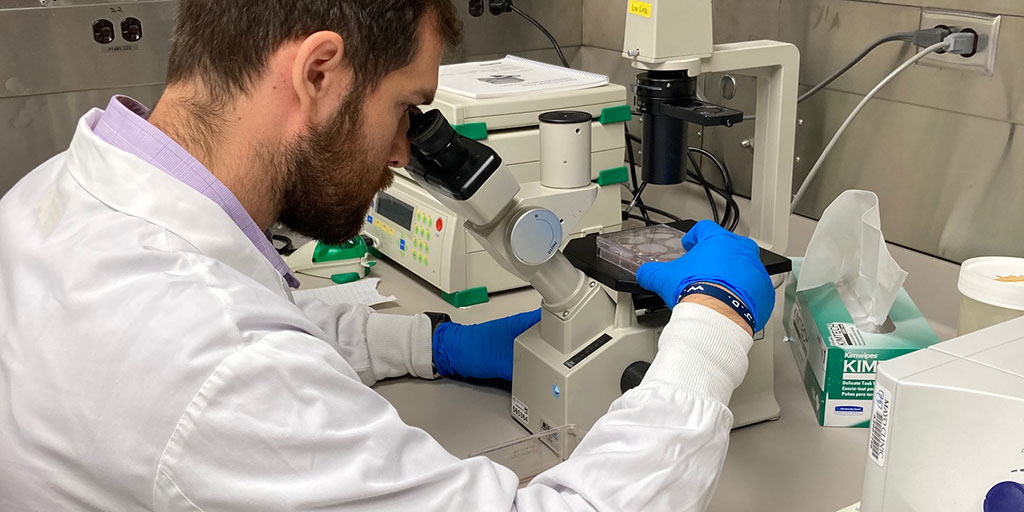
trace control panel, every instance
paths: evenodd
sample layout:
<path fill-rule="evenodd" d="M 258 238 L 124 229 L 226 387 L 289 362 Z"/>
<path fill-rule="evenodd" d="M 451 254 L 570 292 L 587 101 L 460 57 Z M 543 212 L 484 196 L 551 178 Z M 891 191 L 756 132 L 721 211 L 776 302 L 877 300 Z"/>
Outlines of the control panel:
<path fill-rule="evenodd" d="M 408 269 L 430 281 L 435 282 L 440 276 L 441 261 L 445 252 L 445 235 L 450 226 L 447 217 L 404 194 L 393 188 L 378 194 L 365 219 L 364 231 L 377 241 L 376 249 L 392 259 L 400 262 Z"/>

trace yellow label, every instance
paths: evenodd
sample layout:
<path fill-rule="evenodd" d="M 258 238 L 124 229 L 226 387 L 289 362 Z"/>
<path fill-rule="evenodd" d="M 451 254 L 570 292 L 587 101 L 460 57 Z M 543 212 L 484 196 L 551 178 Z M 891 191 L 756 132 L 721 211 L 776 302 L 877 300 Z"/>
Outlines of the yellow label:
<path fill-rule="evenodd" d="M 629 14 L 639 15 L 647 18 L 651 18 L 652 14 L 652 4 L 648 2 L 645 2 L 637 0 L 630 0 L 629 5 Z"/>
<path fill-rule="evenodd" d="M 1008 276 L 997 276 L 996 280 L 1000 282 L 1013 283 L 1024 283 L 1024 275 L 1010 275 Z"/>

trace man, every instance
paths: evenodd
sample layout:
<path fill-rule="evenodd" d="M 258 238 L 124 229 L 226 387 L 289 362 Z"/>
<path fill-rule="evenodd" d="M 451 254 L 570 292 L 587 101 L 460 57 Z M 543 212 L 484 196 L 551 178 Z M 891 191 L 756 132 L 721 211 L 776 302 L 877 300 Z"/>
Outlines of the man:
<path fill-rule="evenodd" d="M 368 308 L 292 302 L 288 286 L 293 278 L 262 234 L 275 219 L 324 241 L 339 242 L 356 234 L 373 194 L 390 183 L 389 166 L 403 166 L 409 158 L 407 109 L 431 101 L 443 48 L 458 42 L 459 22 L 449 0 L 302 0 L 294 2 L 182 0 L 165 94 L 152 112 L 124 96 L 83 117 L 69 149 L 31 172 L 0 201 L 0 433 L 0 510 L 699 510 L 707 506 L 722 463 L 732 419 L 726 404 L 744 375 L 752 331 L 763 326 L 773 307 L 773 290 L 752 242 L 702 222 L 683 240 L 690 253 L 674 263 L 645 265 L 637 277 L 675 307 L 655 361 L 641 385 L 618 399 L 569 460 L 520 489 L 512 472 L 483 458 L 458 460 L 421 430 L 404 425 L 392 407 L 367 386 L 386 377 L 442 375 L 509 378 L 513 338 L 538 320 L 536 311 L 474 327 L 375 313 Z"/>

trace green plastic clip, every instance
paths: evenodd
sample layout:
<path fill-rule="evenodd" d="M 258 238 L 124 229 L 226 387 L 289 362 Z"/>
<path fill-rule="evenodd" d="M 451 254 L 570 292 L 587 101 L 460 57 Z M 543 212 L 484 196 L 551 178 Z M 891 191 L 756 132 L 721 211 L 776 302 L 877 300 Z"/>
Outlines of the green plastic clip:
<path fill-rule="evenodd" d="M 478 287 L 451 293 L 451 294 L 442 292 L 442 298 L 451 305 L 457 308 L 461 308 L 489 302 L 488 292 L 486 287 Z"/>
<path fill-rule="evenodd" d="M 325 244 L 318 242 L 313 254 L 313 262 L 318 263 L 362 258 L 367 252 L 367 247 L 361 236 L 357 236 L 339 246 Z"/>
<path fill-rule="evenodd" d="M 357 281 L 358 280 L 369 275 L 371 267 L 375 266 L 377 262 L 375 261 L 367 261 L 365 264 L 362 275 L 357 272 L 340 273 L 331 276 L 332 281 L 338 284 L 345 284 Z"/>
<path fill-rule="evenodd" d="M 472 140 L 486 140 L 488 136 L 487 130 L 487 126 L 485 122 L 478 122 L 474 123 L 470 123 L 455 125 L 453 127 L 457 134 Z"/>
<path fill-rule="evenodd" d="M 330 277 L 332 281 L 337 284 L 345 284 L 357 281 L 362 277 L 358 273 L 354 272 L 347 273 L 335 274 Z"/>
<path fill-rule="evenodd" d="M 619 106 L 603 108 L 598 121 L 603 125 L 630 121 L 632 117 L 631 109 L 629 105 L 621 105 Z"/>
<path fill-rule="evenodd" d="M 599 176 L 595 181 L 599 186 L 604 186 L 623 183 L 628 181 L 629 176 L 627 167 L 623 166 L 616 168 L 608 169 L 600 171 Z"/>

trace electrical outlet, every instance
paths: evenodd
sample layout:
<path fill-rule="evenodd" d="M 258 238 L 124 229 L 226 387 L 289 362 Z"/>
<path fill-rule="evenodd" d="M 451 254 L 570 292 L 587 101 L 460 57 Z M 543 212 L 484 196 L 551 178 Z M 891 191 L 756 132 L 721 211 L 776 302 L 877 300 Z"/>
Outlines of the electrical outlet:
<path fill-rule="evenodd" d="M 976 54 L 970 57 L 962 55 L 934 53 L 922 59 L 919 63 L 926 66 L 971 71 L 991 76 L 994 72 L 998 38 L 1001 20 L 1001 16 L 996 16 L 984 14 L 941 10 L 923 9 L 920 28 L 929 29 L 938 26 L 946 26 L 957 32 L 966 30 L 975 32 L 978 36 L 978 46 Z"/>

